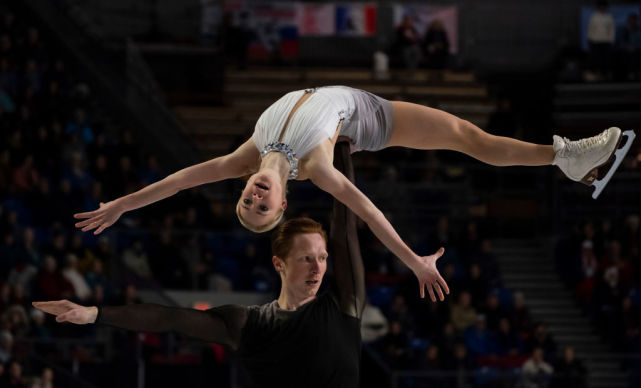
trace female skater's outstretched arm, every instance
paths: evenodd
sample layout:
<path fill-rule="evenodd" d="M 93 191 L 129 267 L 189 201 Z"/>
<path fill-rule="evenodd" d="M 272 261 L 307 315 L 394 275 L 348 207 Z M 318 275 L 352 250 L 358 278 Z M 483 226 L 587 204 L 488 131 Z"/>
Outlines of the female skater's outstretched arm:
<path fill-rule="evenodd" d="M 449 289 L 446 283 L 439 273 L 436 267 L 436 261 L 444 254 L 444 249 L 440 248 L 435 254 L 429 256 L 421 257 L 414 253 L 404 242 L 380 210 L 344 175 L 331 165 L 320 165 L 315 168 L 311 180 L 320 188 L 333 195 L 335 199 L 343 203 L 365 222 L 380 241 L 412 270 L 419 280 L 421 298 L 425 298 L 425 288 L 427 288 L 432 301 L 436 301 L 435 289 L 439 300 L 444 300 L 443 290 L 449 295 Z"/>
<path fill-rule="evenodd" d="M 234 152 L 178 171 L 157 182 L 150 185 L 136 192 L 101 205 L 99 209 L 89 212 L 74 214 L 75 218 L 84 220 L 74 225 L 85 231 L 96 229 L 93 234 L 99 234 L 106 228 L 115 223 L 124 212 L 140 208 L 173 195 L 182 190 L 200 185 L 243 176 L 255 170 L 259 164 L 260 156 L 253 141 L 249 139 Z"/>

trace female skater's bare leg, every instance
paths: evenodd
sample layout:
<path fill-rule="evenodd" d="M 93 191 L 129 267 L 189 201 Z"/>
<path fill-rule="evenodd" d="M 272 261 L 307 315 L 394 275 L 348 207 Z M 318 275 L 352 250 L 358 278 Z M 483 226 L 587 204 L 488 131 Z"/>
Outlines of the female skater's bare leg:
<path fill-rule="evenodd" d="M 399 146 L 416 149 L 444 149 L 462 152 L 486 163 L 497 166 L 505 166 L 516 165 L 533 166 L 550 165 L 554 160 L 555 154 L 552 145 L 539 145 L 505 137 L 491 135 L 468 121 L 459 118 L 446 112 L 420 105 L 405 102 L 393 101 L 394 115 L 394 129 L 388 146 Z"/>

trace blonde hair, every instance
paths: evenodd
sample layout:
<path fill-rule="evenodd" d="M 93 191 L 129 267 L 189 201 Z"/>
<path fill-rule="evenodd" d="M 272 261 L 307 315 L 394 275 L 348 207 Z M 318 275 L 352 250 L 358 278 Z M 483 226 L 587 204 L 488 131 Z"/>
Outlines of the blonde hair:
<path fill-rule="evenodd" d="M 261 226 L 256 226 L 251 224 L 244 219 L 243 218 L 240 211 L 240 200 L 238 200 L 236 208 L 236 212 L 238 219 L 243 226 L 247 229 L 255 233 L 263 233 L 271 230 L 275 227 L 280 223 L 282 219 L 285 211 L 281 209 L 275 216 L 273 220 L 266 224 Z"/>

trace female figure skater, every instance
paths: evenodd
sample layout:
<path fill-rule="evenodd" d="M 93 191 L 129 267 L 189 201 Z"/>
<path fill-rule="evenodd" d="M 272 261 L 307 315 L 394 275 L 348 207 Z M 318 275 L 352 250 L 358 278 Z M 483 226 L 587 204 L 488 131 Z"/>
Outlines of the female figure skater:
<path fill-rule="evenodd" d="M 146 304 L 111 307 L 83 307 L 68 301 L 34 302 L 34 306 L 56 316 L 56 321 L 80 324 L 99 323 L 137 331 L 156 332 L 174 331 L 196 338 L 229 346 L 236 352 L 256 387 L 358 387 L 361 342 L 360 325 L 365 299 L 364 270 L 357 238 L 354 215 L 335 199 L 330 238 L 335 282 L 327 291 L 316 296 L 327 267 L 326 237 L 321 225 L 308 218 L 293 219 L 281 224 L 272 237 L 272 262 L 282 281 L 279 299 L 261 306 L 226 305 L 203 311 Z M 345 147 L 344 160 L 350 172 L 349 151 Z"/>
<path fill-rule="evenodd" d="M 339 136 L 349 140 L 355 150 L 374 151 L 393 146 L 421 149 L 447 149 L 465 153 L 484 162 L 497 166 L 520 165 L 534 166 L 556 164 L 572 179 L 588 181 L 593 178 L 596 168 L 607 162 L 621 138 L 621 130 L 612 127 L 595 137 L 574 142 L 554 136 L 554 145 L 538 145 L 488 134 L 469 122 L 442 111 L 406 102 L 388 101 L 365 91 L 342 86 L 332 86 L 290 92 L 266 109 L 258 120 L 252 137 L 232 153 L 179 171 L 139 191 L 104 204 L 98 210 L 76 214 L 76 218 L 85 219 L 75 225 L 85 231 L 96 229 L 94 234 L 100 233 L 115 222 L 123 212 L 141 207 L 197 185 L 243 176 L 252 173 L 237 205 L 237 215 L 242 225 L 255 232 L 263 232 L 271 229 L 279 223 L 287 205 L 285 185 L 288 179 L 310 180 L 347 206 L 366 223 L 381 242 L 407 265 L 425 285 L 435 282 L 433 265 L 414 253 L 403 241 L 380 210 L 344 176 L 332 166 L 333 148 Z"/>

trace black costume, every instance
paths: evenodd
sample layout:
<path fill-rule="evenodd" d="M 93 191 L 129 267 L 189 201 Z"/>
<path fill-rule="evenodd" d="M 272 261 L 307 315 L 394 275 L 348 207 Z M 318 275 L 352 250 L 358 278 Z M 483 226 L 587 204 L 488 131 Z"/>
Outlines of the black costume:
<path fill-rule="evenodd" d="M 100 308 L 97 323 L 138 331 L 153 332 L 173 331 L 210 342 L 226 345 L 234 349 L 255 385 L 263 387 L 358 387 L 361 344 L 360 325 L 365 297 L 364 271 L 355 226 L 355 215 L 335 199 L 330 236 L 331 261 L 333 265 L 335 282 L 327 291 L 294 311 L 281 310 L 276 301 L 260 306 L 250 306 L 226 305 L 203 311 L 184 308 L 173 308 L 150 304 Z M 335 164 L 350 180 L 354 180 L 348 144 L 338 143 L 335 150 Z"/>

